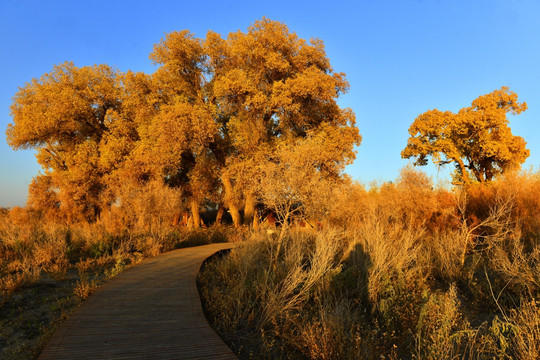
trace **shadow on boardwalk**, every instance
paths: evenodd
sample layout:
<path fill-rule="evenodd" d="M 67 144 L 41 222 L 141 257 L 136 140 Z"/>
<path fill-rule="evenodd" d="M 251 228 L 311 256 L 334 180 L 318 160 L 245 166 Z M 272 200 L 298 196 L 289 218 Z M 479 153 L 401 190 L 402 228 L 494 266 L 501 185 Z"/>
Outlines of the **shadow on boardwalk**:
<path fill-rule="evenodd" d="M 175 250 L 157 257 L 149 259 L 119 275 L 104 285 L 79 308 L 75 313 L 60 326 L 39 357 L 40 360 L 83 359 L 238 359 L 208 324 L 204 316 L 196 284 L 196 277 L 202 261 L 217 251 L 235 246 L 235 243 L 224 243 Z"/>

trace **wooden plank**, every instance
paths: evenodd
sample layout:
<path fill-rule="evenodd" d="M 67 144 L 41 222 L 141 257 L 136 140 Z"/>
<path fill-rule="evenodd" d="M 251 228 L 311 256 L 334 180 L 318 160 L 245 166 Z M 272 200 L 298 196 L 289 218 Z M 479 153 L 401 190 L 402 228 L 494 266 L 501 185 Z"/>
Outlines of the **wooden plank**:
<path fill-rule="evenodd" d="M 227 243 L 180 249 L 149 259 L 134 267 L 123 272 L 101 287 L 68 319 L 59 327 L 39 357 L 40 360 L 89 359 L 238 359 L 216 333 L 209 326 L 204 316 L 196 284 L 196 277 L 203 260 L 220 250 L 233 247 L 235 243 Z"/>

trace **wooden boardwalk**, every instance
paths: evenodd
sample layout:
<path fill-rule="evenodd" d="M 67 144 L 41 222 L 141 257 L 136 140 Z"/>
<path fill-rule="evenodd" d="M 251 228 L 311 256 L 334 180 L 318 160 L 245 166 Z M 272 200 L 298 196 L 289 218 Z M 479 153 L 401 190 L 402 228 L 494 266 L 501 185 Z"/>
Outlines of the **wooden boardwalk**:
<path fill-rule="evenodd" d="M 39 357 L 40 360 L 87 359 L 238 359 L 216 333 L 209 326 L 204 316 L 196 283 L 196 277 L 202 261 L 217 251 L 231 247 L 236 244 L 227 243 L 201 246 L 176 250 L 144 261 L 140 264 L 120 274 L 101 287 L 69 318 L 59 327 Z"/>

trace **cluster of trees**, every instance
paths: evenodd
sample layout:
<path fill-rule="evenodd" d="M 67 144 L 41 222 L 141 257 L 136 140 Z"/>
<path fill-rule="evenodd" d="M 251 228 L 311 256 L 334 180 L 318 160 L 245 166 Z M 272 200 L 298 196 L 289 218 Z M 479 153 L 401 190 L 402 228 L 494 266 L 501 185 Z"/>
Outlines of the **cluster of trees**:
<path fill-rule="evenodd" d="M 335 101 L 349 89 L 345 75 L 333 71 L 321 40 L 304 41 L 281 23 L 264 19 L 254 23 L 245 34 L 239 31 L 224 38 L 210 30 L 204 40 L 186 30 L 169 34 L 156 45 L 150 57 L 159 68 L 152 74 L 130 71 L 122 73 L 106 65 L 78 67 L 69 62 L 56 66 L 51 72 L 31 81 L 18 91 L 11 107 L 13 123 L 8 125 L 7 140 L 14 149 L 35 148 L 43 172 L 34 178 L 29 190 L 29 206 L 70 221 L 95 221 L 103 211 L 128 202 L 147 190 L 161 186 L 167 197 L 178 197 L 170 204 L 190 210 L 193 225 L 200 225 L 200 207 L 208 203 L 223 213 L 227 208 L 235 225 L 249 224 L 256 220 L 257 204 L 263 204 L 288 216 L 292 211 L 307 204 L 313 192 L 323 191 L 321 184 L 340 182 L 343 168 L 355 159 L 354 146 L 360 144 L 361 139 L 352 110 L 340 108 Z M 409 129 L 410 136 L 402 158 L 415 158 L 415 165 L 425 165 L 429 156 L 438 165 L 453 163 L 456 167 L 455 182 L 461 184 L 490 181 L 507 170 L 519 168 L 529 155 L 524 138 L 511 134 L 506 113 L 518 114 L 527 109 L 527 104 L 518 102 L 516 94 L 504 87 L 473 101 L 472 105 L 456 113 L 431 110 L 419 115 Z"/>
<path fill-rule="evenodd" d="M 304 41 L 281 23 L 264 19 L 254 23 L 246 33 L 238 31 L 223 38 L 211 30 L 203 40 L 188 31 L 172 32 L 156 45 L 150 57 L 159 68 L 152 74 L 129 71 L 122 73 L 106 65 L 78 67 L 68 62 L 54 67 L 52 71 L 20 88 L 14 98 L 11 108 L 13 123 L 8 125 L 7 142 L 15 149 L 35 148 L 43 172 L 35 177 L 29 188 L 29 205 L 71 221 L 95 221 L 104 210 L 126 202 L 132 192 L 141 191 L 147 184 L 156 182 L 177 191 L 183 206 L 190 211 L 196 227 L 200 222 L 199 208 L 206 203 L 228 210 L 236 226 L 253 221 L 256 205 L 263 200 L 271 201 L 272 191 L 263 190 L 273 184 L 267 180 L 302 169 L 301 182 L 316 179 L 339 181 L 345 165 L 355 158 L 354 146 L 360 144 L 361 137 L 355 125 L 354 112 L 337 106 L 336 99 L 349 89 L 344 73 L 334 72 L 320 40 Z"/>

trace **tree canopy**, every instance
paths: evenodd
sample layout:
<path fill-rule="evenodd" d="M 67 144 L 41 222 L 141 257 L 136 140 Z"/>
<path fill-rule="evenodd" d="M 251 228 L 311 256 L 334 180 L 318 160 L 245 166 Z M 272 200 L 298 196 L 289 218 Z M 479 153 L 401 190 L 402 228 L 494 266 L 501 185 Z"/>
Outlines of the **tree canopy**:
<path fill-rule="evenodd" d="M 516 116 L 527 109 L 526 103 L 519 103 L 517 95 L 505 86 L 488 94 L 480 96 L 472 102 L 471 106 L 461 109 L 457 114 L 449 111 L 430 110 L 418 116 L 408 130 L 410 135 L 407 145 L 401 154 L 403 158 L 415 158 L 415 165 L 426 165 L 429 156 L 436 165 L 454 164 L 456 168 L 455 179 L 457 183 L 468 184 L 474 179 L 479 182 L 490 181 L 500 174 L 512 169 L 519 169 L 521 165 L 529 155 L 529 151 L 523 138 L 512 134 L 507 116 L 508 112 Z"/>
<path fill-rule="evenodd" d="M 14 148 L 38 148 L 37 159 L 45 173 L 35 178 L 30 190 L 30 200 L 43 205 L 44 194 L 48 194 L 46 202 L 57 204 L 66 210 L 69 217 L 77 216 L 96 217 L 99 213 L 99 197 L 104 185 L 102 180 L 105 170 L 99 160 L 100 147 L 107 141 L 107 136 L 111 131 L 110 115 L 121 107 L 121 87 L 118 73 L 108 66 L 100 65 L 79 68 L 68 62 L 61 65 L 55 66 L 52 72 L 34 80 L 18 91 L 10 108 L 14 123 L 8 125 L 7 134 L 8 143 Z M 46 189 L 60 189 L 60 191 L 44 191 Z M 43 198 L 39 202 L 34 197 Z"/>
<path fill-rule="evenodd" d="M 334 72 L 320 40 L 303 40 L 281 23 L 262 18 L 251 26 L 246 33 L 239 31 L 224 37 L 210 30 L 205 39 L 198 38 L 187 30 L 169 33 L 156 45 L 150 57 L 159 67 L 152 75 L 131 72 L 121 73 L 105 65 L 79 67 L 66 63 L 55 67 L 52 72 L 27 84 L 16 95 L 10 110 L 14 121 L 7 129 L 8 143 L 15 148 L 36 148 L 44 173 L 36 177 L 31 188 L 30 203 L 59 209 L 91 219 L 98 217 L 101 210 L 121 201 L 128 186 L 139 188 L 150 181 L 160 181 L 166 186 L 179 189 L 186 207 L 190 209 L 197 225 L 199 207 L 206 201 L 228 208 L 236 225 L 242 222 L 241 213 L 252 214 L 257 201 L 262 201 L 261 190 L 252 181 L 261 170 L 259 164 L 275 162 L 280 151 L 295 144 L 310 144 L 318 149 L 309 153 L 310 165 L 318 175 L 336 179 L 355 156 L 354 148 L 361 140 L 352 110 L 338 107 L 336 101 L 349 87 L 344 74 Z"/>

